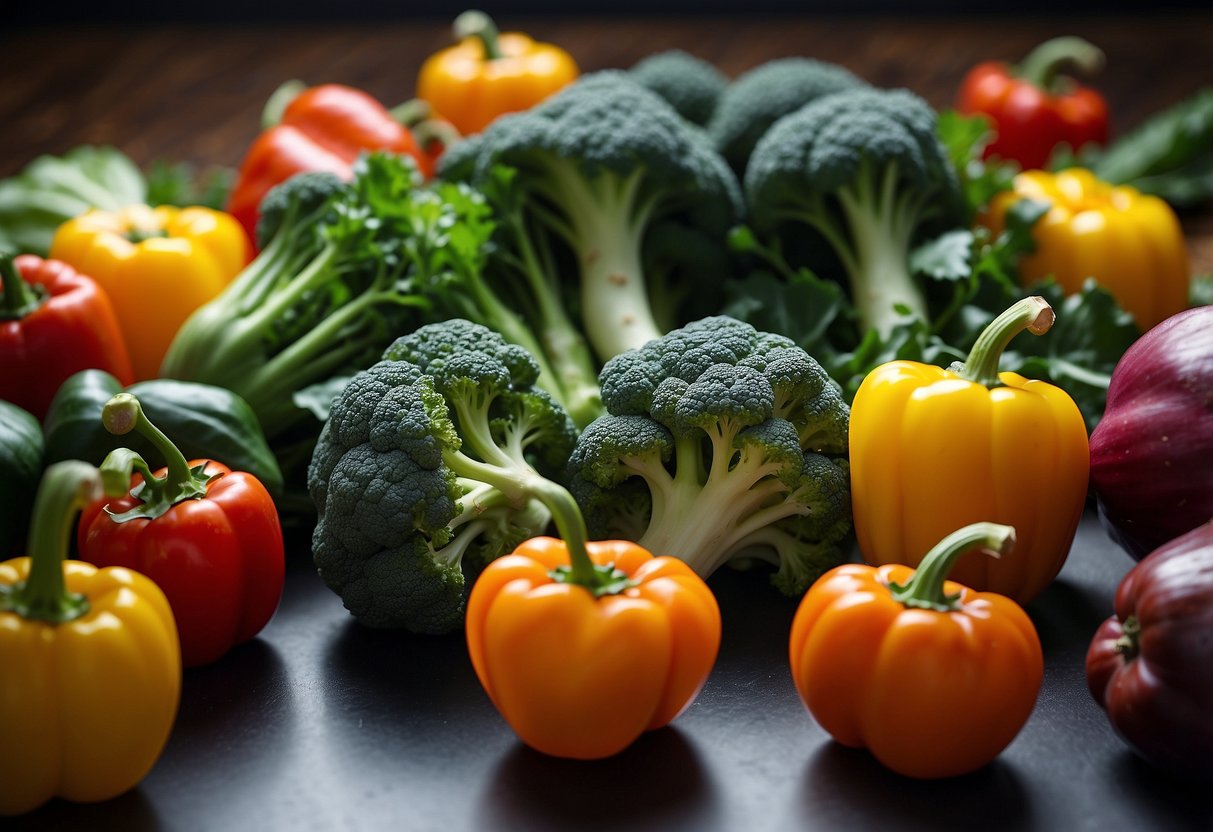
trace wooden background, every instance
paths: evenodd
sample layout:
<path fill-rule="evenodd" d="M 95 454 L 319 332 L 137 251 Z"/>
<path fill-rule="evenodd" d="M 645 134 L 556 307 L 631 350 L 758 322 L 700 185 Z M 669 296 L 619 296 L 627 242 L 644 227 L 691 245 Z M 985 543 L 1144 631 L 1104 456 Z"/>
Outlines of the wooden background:
<path fill-rule="evenodd" d="M 60 153 L 80 143 L 114 144 L 143 165 L 159 158 L 236 167 L 258 129 L 260 109 L 268 96 L 282 81 L 296 77 L 311 83 L 334 81 L 360 86 L 391 106 L 412 96 L 416 73 L 425 57 L 448 43 L 447 25 L 438 21 L 369 24 L 108 26 L 5 29 L 0 39 L 0 176 L 13 174 L 40 152 Z M 983 58 L 1016 60 L 1039 41 L 1058 34 L 1080 34 L 1101 46 L 1109 57 L 1097 84 L 1110 101 L 1116 133 L 1127 130 L 1151 113 L 1213 83 L 1213 12 L 1195 12 L 1141 17 L 928 18 L 922 17 L 713 17 L 581 19 L 501 17 L 502 29 L 519 28 L 570 49 L 585 71 L 628 66 L 651 52 L 677 46 L 707 59 L 731 77 L 772 57 L 803 55 L 840 63 L 876 85 L 912 88 L 939 109 L 948 106 L 965 71 Z M 1181 217 L 1190 241 L 1194 272 L 1213 272 L 1213 210 Z"/>

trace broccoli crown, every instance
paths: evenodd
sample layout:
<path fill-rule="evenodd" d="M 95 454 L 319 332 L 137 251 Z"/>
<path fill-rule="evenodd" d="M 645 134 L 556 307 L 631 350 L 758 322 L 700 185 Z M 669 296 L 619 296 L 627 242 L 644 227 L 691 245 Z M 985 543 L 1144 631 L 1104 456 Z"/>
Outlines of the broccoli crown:
<path fill-rule="evenodd" d="M 764 225 L 785 206 L 803 204 L 813 195 L 828 195 L 855 184 L 864 168 L 880 172 L 895 167 L 899 190 L 945 209 L 960 208 L 959 182 L 936 131 L 936 114 L 924 100 L 907 90 L 856 90 L 821 98 L 778 121 L 756 146 L 744 181 L 754 223 Z"/>
<path fill-rule="evenodd" d="M 675 49 L 650 55 L 633 66 L 628 72 L 632 78 L 664 99 L 687 121 L 702 126 L 708 123 L 720 97 L 728 84 L 728 79 L 712 64 L 684 51 Z"/>
<path fill-rule="evenodd" d="M 733 168 L 739 172 L 745 171 L 749 159 L 760 139 L 775 122 L 810 102 L 833 93 L 867 86 L 865 82 L 841 66 L 806 58 L 795 57 L 774 60 L 763 64 L 739 76 L 722 94 L 707 129 L 715 146 Z"/>
<path fill-rule="evenodd" d="M 262 200 L 260 207 L 260 216 L 255 230 L 259 246 L 264 248 L 277 233 L 284 221 L 296 222 L 316 215 L 329 200 L 346 189 L 346 184 L 333 173 L 313 171 L 297 174 L 271 189 Z"/>
<path fill-rule="evenodd" d="M 684 559 L 705 577 L 729 559 L 756 557 L 779 565 L 774 581 L 789 593 L 801 592 L 814 577 L 839 561 L 850 526 L 849 480 L 846 463 L 848 407 L 822 367 L 789 339 L 723 316 L 700 320 L 609 361 L 601 373 L 603 399 L 609 413 L 585 428 L 569 460 L 569 478 L 594 535 L 635 533 L 637 513 L 648 509 L 648 522 L 637 539 L 656 554 L 674 554 Z M 637 496 L 636 479 L 648 486 L 647 499 Z"/>
<path fill-rule="evenodd" d="M 525 489 L 529 477 L 538 477 L 527 456 L 567 459 L 576 434 L 568 417 L 546 394 L 530 386 L 537 375 L 534 360 L 487 328 L 460 319 L 423 327 L 390 345 L 383 360 L 355 376 L 334 403 L 309 467 L 309 490 L 319 512 L 312 553 L 320 575 L 358 619 L 373 627 L 404 627 L 417 632 L 444 633 L 461 625 L 465 594 L 462 559 L 469 550 L 485 561 L 510 550 L 517 542 L 545 531 L 551 516 Z"/>

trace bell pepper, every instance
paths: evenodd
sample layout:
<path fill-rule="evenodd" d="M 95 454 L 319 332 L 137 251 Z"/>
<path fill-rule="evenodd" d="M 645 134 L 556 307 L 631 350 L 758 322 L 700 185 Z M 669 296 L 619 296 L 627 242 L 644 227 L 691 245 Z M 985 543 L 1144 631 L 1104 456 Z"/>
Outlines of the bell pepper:
<path fill-rule="evenodd" d="M 1065 392 L 1048 383 L 997 370 L 1000 356 L 1011 339 L 1025 328 L 1042 335 L 1053 323 L 1053 311 L 1042 298 L 1028 298 L 1012 306 L 982 332 L 964 364 L 947 369 L 909 361 L 893 361 L 876 368 L 862 382 L 851 407 L 850 458 L 852 506 L 860 551 L 868 564 L 917 564 L 921 554 L 955 526 L 990 518 L 1017 528 L 1020 556 L 1007 560 L 963 558 L 953 571 L 956 581 L 980 590 L 997 592 L 1027 604 L 1058 574 L 1069 552 L 1085 502 L 1089 464 L 1087 434 L 1081 412 Z"/>
<path fill-rule="evenodd" d="M 579 68 L 569 53 L 553 44 L 539 43 L 522 33 L 500 33 L 489 16 L 479 11 L 467 11 L 455 19 L 454 30 L 459 43 L 430 56 L 422 66 L 417 81 L 417 96 L 432 105 L 436 112 L 464 135 L 480 132 L 498 116 L 531 108 L 579 77 Z"/>
<path fill-rule="evenodd" d="M 312 171 L 329 172 L 347 180 L 353 178 L 353 164 L 364 151 L 385 150 L 412 157 L 424 177 L 433 175 L 432 163 L 418 145 L 410 130 L 394 119 L 392 113 L 367 93 L 345 85 L 327 84 L 309 88 L 292 81 L 285 95 L 276 94 L 267 109 L 266 128 L 250 147 L 243 160 L 226 207 L 245 229 L 250 240 L 255 240 L 260 203 L 269 190 L 297 173 Z"/>
<path fill-rule="evenodd" d="M 99 569 L 90 564 L 64 560 L 76 511 L 102 489 L 98 469 L 77 460 L 50 466 L 38 490 L 28 557 L 0 562 L 0 746 L 0 815 L 19 814 L 36 808 L 54 796 L 80 802 L 104 801 L 131 789 L 148 773 L 164 748 L 174 721 L 180 696 L 181 663 L 174 619 L 164 595 L 149 578 L 122 567 Z"/>
<path fill-rule="evenodd" d="M 1014 528 L 982 521 L 962 528 L 940 540 L 922 559 L 917 571 L 901 565 L 869 566 L 849 563 L 827 572 L 805 594 L 793 620 L 789 643 L 790 669 L 799 694 L 812 716 L 838 742 L 849 747 L 866 748 L 887 768 L 913 778 L 943 778 L 971 772 L 989 763 L 1013 740 L 1031 714 L 1043 677 L 1043 649 L 1029 617 L 1014 601 L 995 593 L 981 593 L 945 579 L 959 555 L 981 546 L 996 556 L 1009 552 L 1015 540 Z"/>
<path fill-rule="evenodd" d="M 680 559 L 655 556 L 630 541 L 586 541 L 585 524 L 570 494 L 566 500 L 548 501 L 562 539 L 539 537 L 524 542 L 511 554 L 490 562 L 468 596 L 466 635 L 473 668 L 490 699 L 523 742 L 544 754 L 575 759 L 600 759 L 622 751 L 644 732 L 665 726 L 691 703 L 713 668 L 721 636 L 720 610 L 708 586 Z"/>
<path fill-rule="evenodd" d="M 10 401 L 43 419 L 59 385 L 77 371 L 95 367 L 114 374 L 129 385 L 134 378 L 123 335 L 108 297 L 94 282 L 65 263 L 24 254 L 14 259 L 0 255 L 0 367 L 0 399 Z"/>
<path fill-rule="evenodd" d="M 102 408 L 115 395 L 124 391 L 138 398 L 146 414 L 166 433 L 176 438 L 177 447 L 186 458 L 212 458 L 235 470 L 247 471 L 259 480 L 274 497 L 283 493 L 283 476 L 277 460 L 268 445 L 255 414 L 243 398 L 226 388 L 172 379 L 153 379 L 125 387 L 114 377 L 99 370 L 86 370 L 66 379 L 54 399 L 42 425 L 48 463 L 68 459 L 80 459 L 99 466 L 114 447 L 114 440 L 102 423 Z M 166 463 L 153 444 L 136 435 L 129 435 L 129 447 L 143 457 L 150 467 L 159 468 Z"/>
<path fill-rule="evenodd" d="M 1177 314 L 1147 332 L 1127 350 L 1112 372 L 1105 414 L 1091 436 L 1091 481 L 1101 519 L 1113 538 L 1136 559 L 1213 517 L 1213 306 L 1201 306 Z"/>
<path fill-rule="evenodd" d="M 1100 626 L 1087 652 L 1086 669 L 1090 692 L 1106 713 L 1117 733 L 1145 759 L 1183 778 L 1213 784 L 1213 606 L 1213 523 L 1206 523 L 1156 549 L 1133 568 L 1119 584 L 1115 599 L 1115 614 Z"/>
<path fill-rule="evenodd" d="M 62 260 L 92 277 L 110 297 L 129 350 L 136 380 L 157 377 L 161 361 L 176 332 L 193 311 L 219 294 L 249 260 L 250 248 L 243 232 L 231 215 L 205 208 L 131 205 L 117 212 L 92 211 L 60 225 L 51 244 L 51 258 Z"/>
<path fill-rule="evenodd" d="M 1017 161 L 1025 169 L 1044 168 L 1058 144 L 1066 144 L 1075 151 L 1088 144 L 1104 146 L 1108 139 L 1108 109 L 1104 98 L 1094 89 L 1079 84 L 1063 73 L 1070 69 L 1089 76 L 1097 73 L 1104 63 L 1103 51 L 1078 37 L 1059 37 L 1040 44 L 1017 67 L 996 61 L 984 62 L 971 69 L 964 79 L 958 94 L 957 109 L 966 115 L 983 114 L 991 121 L 996 137 L 985 149 L 985 156 Z"/>
<path fill-rule="evenodd" d="M 0 557 L 6 558 L 14 556 L 23 549 L 29 526 L 34 494 L 44 467 L 44 441 L 41 426 L 35 416 L 15 405 L 0 399 Z"/>
<path fill-rule="evenodd" d="M 175 445 L 148 420 L 136 398 L 124 392 L 112 398 L 103 409 L 102 419 L 108 431 L 120 436 L 135 431 L 150 442 L 167 461 L 167 467 L 153 474 L 140 455 L 122 447 L 110 454 L 100 468 L 110 495 L 125 483 L 130 492 L 117 499 L 97 499 L 83 510 L 78 529 L 80 559 L 102 566 L 126 566 L 146 574 L 165 592 L 178 624 L 183 664 L 189 668 L 217 661 L 234 646 L 250 640 L 269 622 L 281 598 L 284 580 L 284 543 L 276 511 L 266 488 L 252 476 L 207 459 L 188 462 Z"/>
<path fill-rule="evenodd" d="M 996 195 L 981 222 L 997 235 L 1003 231 L 1009 206 L 1023 198 L 1050 204 L 1051 208 L 1031 228 L 1036 249 L 1017 263 L 1024 287 L 1052 275 L 1067 294 L 1079 293 L 1085 280 L 1092 277 L 1113 295 L 1121 307 L 1132 314 L 1143 332 L 1187 307 L 1190 277 L 1186 246 L 1180 224 L 1173 210 L 1160 198 L 1143 194 L 1129 186 L 1110 186 L 1085 169 L 1071 169 L 1059 172 L 1031 171 L 1015 176 L 1013 188 Z"/>

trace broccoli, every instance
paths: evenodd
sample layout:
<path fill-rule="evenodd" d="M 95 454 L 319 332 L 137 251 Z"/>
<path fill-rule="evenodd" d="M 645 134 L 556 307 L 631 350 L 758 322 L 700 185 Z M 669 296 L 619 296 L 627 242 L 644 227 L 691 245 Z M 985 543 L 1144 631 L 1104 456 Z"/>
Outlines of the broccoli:
<path fill-rule="evenodd" d="M 708 133 L 717 149 L 739 175 L 743 175 L 750 157 L 760 139 L 776 121 L 820 97 L 845 90 L 867 87 L 865 82 L 841 66 L 806 58 L 794 57 L 769 61 L 739 76 L 722 94 L 707 128 Z"/>
<path fill-rule="evenodd" d="M 903 311 L 927 321 L 926 300 L 910 274 L 909 255 L 912 243 L 928 223 L 938 221 L 948 227 L 963 224 L 964 202 L 956 173 L 936 132 L 936 114 L 922 99 L 905 90 L 890 91 L 863 89 L 837 93 L 817 100 L 776 122 L 756 146 L 744 179 L 751 222 L 758 232 L 775 233 L 783 221 L 804 222 L 821 234 L 839 258 L 849 279 L 851 295 L 863 326 L 887 338 Z"/>
<path fill-rule="evenodd" d="M 532 285 L 549 285 L 559 306 L 558 258 L 549 243 L 552 236 L 568 242 L 581 273 L 578 295 L 581 324 L 600 361 L 659 337 L 640 256 L 647 228 L 667 216 L 684 215 L 697 226 L 722 235 L 741 213 L 740 191 L 735 177 L 697 129 L 683 121 L 665 101 L 616 70 L 587 75 L 531 110 L 499 118 L 470 144 L 459 146 L 440 168 L 444 178 L 471 179 L 483 186 L 498 164 L 516 168 L 517 212 L 498 212 L 516 219 L 511 255 Z"/>
<path fill-rule="evenodd" d="M 313 535 L 313 556 L 321 577 L 360 621 L 372 627 L 404 628 L 423 633 L 445 633 L 461 626 L 465 597 L 464 565 L 482 564 L 513 549 L 519 542 L 544 532 L 553 520 L 563 535 L 584 539 L 584 526 L 570 493 L 540 472 L 559 469 L 574 446 L 576 431 L 566 413 L 546 392 L 534 386 L 540 367 L 523 348 L 506 342 L 498 333 L 464 319 L 426 325 L 389 345 L 380 362 L 357 374 L 335 401 L 314 452 L 307 483 L 320 516 Z"/>
<path fill-rule="evenodd" d="M 728 79 L 711 63 L 680 50 L 675 49 L 654 54 L 642 59 L 628 71 L 632 79 L 656 93 L 670 104 L 686 120 L 701 127 L 707 124 L 722 93 L 728 85 Z"/>
<path fill-rule="evenodd" d="M 841 561 L 851 525 L 847 452 L 849 409 L 822 368 L 787 337 L 762 332 L 723 315 L 703 319 L 608 361 L 599 378 L 608 415 L 593 422 L 581 435 L 568 463 L 570 484 L 594 535 L 630 535 L 656 555 L 678 555 L 705 578 L 726 562 L 768 561 L 777 567 L 772 583 L 788 594 L 800 594 L 823 571 Z"/>

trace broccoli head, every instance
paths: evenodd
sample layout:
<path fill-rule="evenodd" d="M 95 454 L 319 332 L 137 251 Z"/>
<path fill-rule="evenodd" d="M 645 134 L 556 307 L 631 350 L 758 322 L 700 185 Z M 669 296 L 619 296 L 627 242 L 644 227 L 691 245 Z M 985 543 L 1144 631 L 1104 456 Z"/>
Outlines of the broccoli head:
<path fill-rule="evenodd" d="M 912 245 L 932 223 L 948 228 L 963 223 L 964 203 L 956 173 L 936 132 L 936 114 L 922 99 L 906 90 L 857 89 L 820 98 L 776 122 L 756 146 L 744 179 L 752 224 L 759 233 L 777 233 L 784 222 L 803 223 L 819 232 L 840 260 L 849 279 L 851 295 L 862 324 L 886 338 L 896 324 L 903 308 L 918 319 L 927 319 L 925 297 L 912 278 L 908 261 Z"/>
<path fill-rule="evenodd" d="M 464 564 L 486 562 L 513 549 L 519 542 L 544 532 L 552 519 L 549 496 L 562 490 L 540 474 L 535 466 L 552 466 L 568 457 L 576 436 L 568 415 L 545 393 L 533 387 L 539 369 L 526 352 L 483 326 L 459 319 L 426 326 L 392 344 L 380 362 L 355 376 L 333 405 L 309 466 L 309 490 L 318 510 L 312 553 L 320 575 L 359 620 L 373 627 L 402 627 L 416 632 L 443 633 L 461 626 L 465 595 Z"/>
<path fill-rule="evenodd" d="M 582 274 L 577 291 L 584 332 L 601 361 L 661 335 L 651 305 L 641 255 L 646 230 L 660 219 L 676 215 L 715 234 L 723 234 L 741 214 L 740 192 L 736 179 L 699 130 L 685 122 L 663 99 L 617 70 L 587 75 L 531 110 L 498 118 L 473 144 L 457 148 L 454 158 L 442 168 L 443 175 L 483 181 L 492 178 L 494 167 L 503 164 L 519 170 L 516 183 L 524 192 L 519 204 L 526 225 L 541 228 L 568 243 Z M 520 258 L 552 260 L 534 252 L 545 249 L 529 236 L 517 243 Z"/>
<path fill-rule="evenodd" d="M 794 57 L 769 61 L 739 76 L 722 94 L 707 128 L 714 145 L 739 175 L 744 173 L 751 155 L 759 140 L 776 121 L 821 97 L 845 90 L 866 87 L 865 82 L 841 66 L 806 58 Z"/>
<path fill-rule="evenodd" d="M 720 97 L 728 84 L 728 79 L 712 64 L 681 50 L 674 49 L 650 55 L 637 63 L 628 71 L 632 79 L 654 92 L 666 101 L 687 121 L 702 126 L 708 123 Z"/>
<path fill-rule="evenodd" d="M 772 581 L 787 594 L 799 594 L 821 573 L 841 560 L 851 527 L 847 450 L 849 410 L 839 391 L 816 361 L 786 337 L 762 332 L 729 317 L 711 316 L 609 360 L 601 374 L 603 400 L 610 414 L 591 423 L 580 437 L 569 461 L 569 476 L 594 536 L 635 534 L 638 515 L 647 512 L 647 522 L 636 540 L 655 554 L 679 556 L 705 578 L 726 562 L 768 561 L 778 567 Z M 648 494 L 637 493 L 636 482 L 645 484 Z"/>

